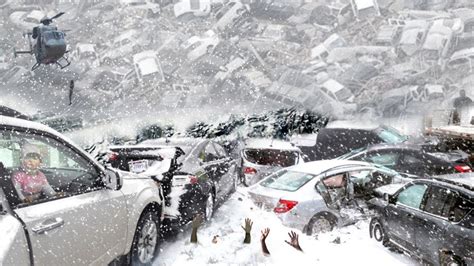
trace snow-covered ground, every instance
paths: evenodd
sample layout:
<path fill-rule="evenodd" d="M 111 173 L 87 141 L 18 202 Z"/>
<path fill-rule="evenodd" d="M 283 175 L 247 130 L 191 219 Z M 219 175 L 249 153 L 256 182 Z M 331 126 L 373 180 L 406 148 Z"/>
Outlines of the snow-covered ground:
<path fill-rule="evenodd" d="M 198 232 L 198 244 L 190 243 L 191 229 L 186 229 L 177 236 L 164 242 L 161 246 L 161 251 L 154 265 L 293 265 L 418 265 L 417 261 L 403 254 L 399 254 L 391 251 L 369 237 L 368 221 L 363 221 L 351 226 L 337 229 L 331 232 L 319 235 L 317 239 L 306 235 L 298 231 L 300 244 L 304 252 L 299 252 L 284 242 L 289 239 L 288 233 L 293 229 L 283 226 L 275 214 L 260 209 L 253 204 L 247 194 L 247 188 L 239 187 L 237 191 L 216 211 L 212 220 L 209 224 L 202 225 Z M 252 239 L 251 244 L 243 244 L 245 234 L 242 228 L 245 218 L 250 218 L 254 222 L 251 235 Z M 261 230 L 267 227 L 271 230 L 266 242 L 271 255 L 265 257 L 261 251 L 260 240 Z M 341 239 L 340 244 L 334 243 L 337 238 Z M 217 235 L 217 243 L 212 242 Z"/>

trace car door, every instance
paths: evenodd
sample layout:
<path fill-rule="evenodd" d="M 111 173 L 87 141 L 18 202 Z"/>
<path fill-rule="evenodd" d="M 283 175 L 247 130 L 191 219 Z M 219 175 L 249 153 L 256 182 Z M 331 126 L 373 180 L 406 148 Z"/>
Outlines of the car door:
<path fill-rule="evenodd" d="M 454 204 L 459 196 L 455 191 L 447 188 L 435 185 L 431 185 L 426 196 L 426 201 L 423 207 L 423 211 L 414 217 L 416 246 L 419 251 L 421 256 L 425 257 L 432 262 L 436 262 L 439 257 L 439 248 L 446 248 L 445 241 L 445 232 L 450 223 L 448 219 Z"/>
<path fill-rule="evenodd" d="M 225 195 L 225 184 L 221 183 L 222 173 L 220 165 L 222 161 L 219 157 L 219 155 L 211 141 L 208 141 L 203 148 L 200 153 L 199 157 L 203 163 L 202 165 L 215 187 L 216 191 L 216 199 L 222 200 Z"/>
<path fill-rule="evenodd" d="M 388 204 L 385 211 L 387 225 L 387 233 L 392 241 L 409 250 L 413 250 L 415 247 L 415 228 L 414 219 L 415 215 L 419 214 L 423 199 L 428 187 L 426 184 L 420 183 L 414 183 L 406 186 L 397 192 L 392 203 Z"/>
<path fill-rule="evenodd" d="M 219 163 L 218 161 L 219 173 L 222 175 L 220 180 L 221 186 L 225 188 L 225 194 L 229 194 L 233 188 L 234 181 L 237 177 L 237 173 L 235 169 L 237 163 L 230 157 L 226 151 L 221 145 L 217 143 L 213 143 L 215 148 L 219 155 Z"/>
<path fill-rule="evenodd" d="M 424 176 L 426 172 L 425 171 L 425 165 L 426 167 L 425 160 L 426 162 L 425 157 L 422 152 L 418 153 L 417 153 L 413 151 L 405 151 L 401 153 L 400 159 L 398 165 L 396 166 L 396 170 L 402 173 L 404 173 L 419 176 Z"/>
<path fill-rule="evenodd" d="M 107 264 L 114 258 L 123 253 L 127 230 L 127 214 L 124 194 L 120 191 L 106 189 L 101 181 L 101 169 L 80 152 L 65 142 L 44 132 L 32 133 L 12 130 L 4 131 L 0 130 L 0 137 L 10 150 L 15 152 L 1 154 L 2 160 L 8 159 L 12 167 L 6 170 L 12 175 L 10 181 L 15 184 L 17 173 L 25 167 L 24 159 L 21 159 L 21 149 L 27 145 L 36 146 L 41 158 L 41 167 L 39 171 L 43 172 L 46 182 L 55 191 L 46 193 L 42 191 L 40 197 L 28 201 L 16 201 L 12 206 L 14 213 L 21 219 L 28 233 L 35 265 L 67 265 L 73 262 L 84 264 Z M 16 188 L 17 198 L 26 197 L 23 188 Z"/>

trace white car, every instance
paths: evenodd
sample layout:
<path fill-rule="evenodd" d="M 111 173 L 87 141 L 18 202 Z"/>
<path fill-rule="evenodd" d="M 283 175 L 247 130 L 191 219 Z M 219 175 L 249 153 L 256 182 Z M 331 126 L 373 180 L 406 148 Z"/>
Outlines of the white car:
<path fill-rule="evenodd" d="M 144 51 L 133 56 L 133 63 L 134 67 L 138 80 L 142 85 L 149 84 L 154 84 L 164 81 L 164 74 L 159 61 L 155 52 L 154 51 L 148 50 L 149 51 Z"/>
<path fill-rule="evenodd" d="M 218 35 L 212 30 L 207 30 L 203 35 L 199 36 L 194 36 L 190 38 L 180 45 L 182 49 L 184 49 L 188 59 L 192 61 L 196 60 L 206 54 L 210 54 L 213 50 L 220 42 Z"/>
<path fill-rule="evenodd" d="M 150 178 L 143 178 L 133 174 L 103 167 L 84 151 L 59 133 L 42 124 L 0 115 L 0 234 L 2 239 L 0 247 L 0 265 L 68 265 L 74 262 L 87 265 L 106 265 L 117 259 L 128 259 L 127 264 L 140 265 L 151 264 L 155 258 L 160 237 L 160 225 L 162 220 L 163 196 L 161 187 Z M 41 160 L 40 171 L 44 174 L 45 182 L 41 186 L 49 185 L 47 189 L 43 189 L 36 193 L 36 197 L 28 199 L 27 190 L 13 181 L 25 157 L 27 146 L 30 153 L 34 152 Z"/>
<path fill-rule="evenodd" d="M 127 12 L 128 14 L 132 13 L 134 15 L 147 17 L 145 16 L 151 15 L 153 16 L 159 14 L 161 10 L 160 5 L 146 0 L 120 0 L 120 4 L 123 11 Z"/>
<path fill-rule="evenodd" d="M 174 4 L 173 9 L 175 17 L 179 17 L 186 14 L 190 13 L 194 15 L 195 16 L 207 16 L 210 14 L 211 10 L 211 1 L 209 0 L 181 0 Z"/>
<path fill-rule="evenodd" d="M 117 60 L 122 61 L 127 61 L 128 59 L 123 56 L 129 54 L 136 50 L 140 45 L 144 45 L 140 41 L 140 31 L 133 29 L 124 32 L 115 38 L 109 45 L 109 47 L 103 55 L 101 55 L 101 62 L 106 64 L 110 64 Z"/>

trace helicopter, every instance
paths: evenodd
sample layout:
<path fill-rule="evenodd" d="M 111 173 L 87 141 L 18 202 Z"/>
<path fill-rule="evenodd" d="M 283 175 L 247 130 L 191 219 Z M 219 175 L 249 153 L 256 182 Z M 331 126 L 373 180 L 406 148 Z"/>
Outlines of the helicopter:
<path fill-rule="evenodd" d="M 56 64 L 62 69 L 70 65 L 71 63 L 65 55 L 68 51 L 66 49 L 65 34 L 63 31 L 59 31 L 56 26 L 50 25 L 54 19 L 58 18 L 66 12 L 61 12 L 50 18 L 46 17 L 40 20 L 41 25 L 34 27 L 32 31 L 24 34 L 28 37 L 29 45 L 29 51 L 18 51 L 14 48 L 14 55 L 16 58 L 18 54 L 35 54 L 36 62 L 32 68 L 32 72 L 42 64 L 46 65 L 51 64 Z M 36 39 L 36 44 L 32 45 L 32 39 Z M 66 62 L 61 63 L 62 59 Z"/>

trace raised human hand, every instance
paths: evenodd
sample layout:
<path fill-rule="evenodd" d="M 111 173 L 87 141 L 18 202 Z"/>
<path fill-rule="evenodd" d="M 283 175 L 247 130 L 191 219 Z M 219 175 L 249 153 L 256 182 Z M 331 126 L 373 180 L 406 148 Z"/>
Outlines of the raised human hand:
<path fill-rule="evenodd" d="M 241 226 L 242 228 L 245 232 L 245 233 L 249 234 L 251 231 L 253 223 L 251 219 L 247 218 L 245 220 L 245 227 L 243 226 Z"/>
<path fill-rule="evenodd" d="M 269 234 L 270 230 L 269 228 L 265 228 L 265 229 L 261 231 L 261 240 L 264 241 L 265 241 Z"/>
<path fill-rule="evenodd" d="M 250 233 L 252 228 L 253 223 L 250 218 L 246 218 L 245 221 L 245 227 L 243 226 L 241 226 L 242 228 L 245 232 L 245 236 L 244 243 L 248 244 L 251 243 L 251 237 Z"/>
<path fill-rule="evenodd" d="M 291 246 L 298 250 L 302 251 L 302 250 L 299 244 L 299 238 L 298 234 L 293 231 L 290 231 L 288 234 L 290 238 L 290 241 L 285 240 L 285 242 L 289 244 Z"/>

